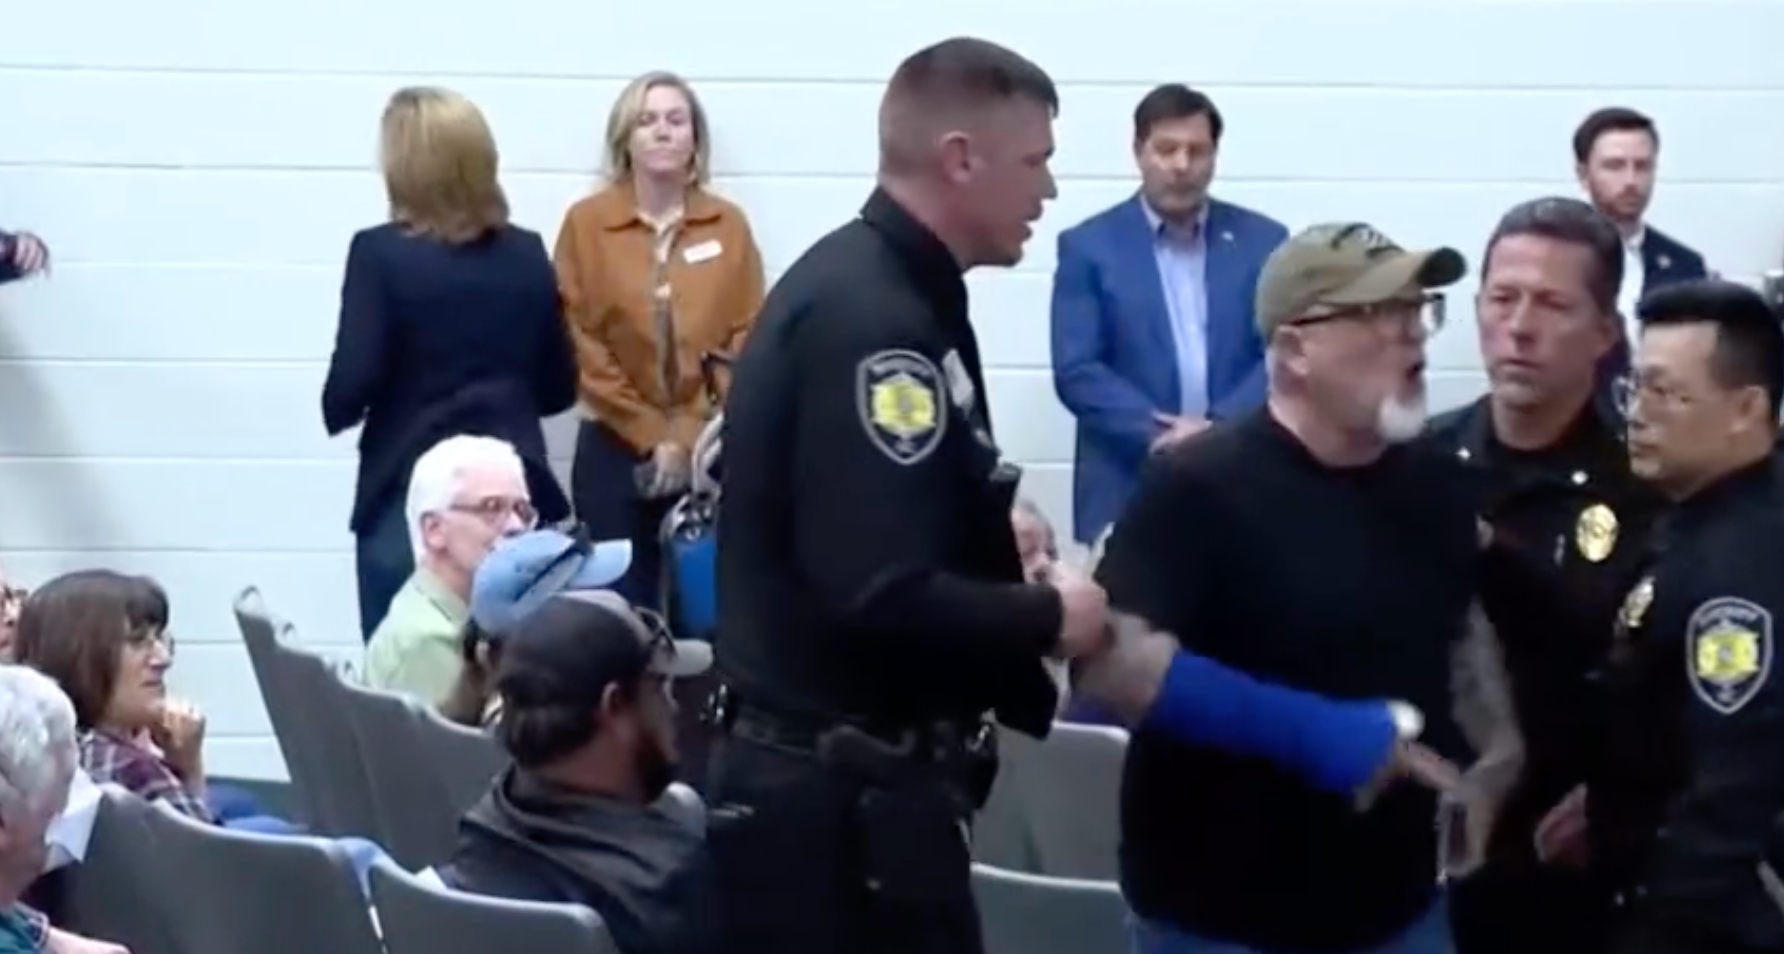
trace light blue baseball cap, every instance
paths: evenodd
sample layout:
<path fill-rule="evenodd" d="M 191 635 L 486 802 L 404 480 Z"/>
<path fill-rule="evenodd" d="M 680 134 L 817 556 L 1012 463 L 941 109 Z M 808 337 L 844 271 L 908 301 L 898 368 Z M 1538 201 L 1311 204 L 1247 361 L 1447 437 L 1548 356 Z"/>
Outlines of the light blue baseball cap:
<path fill-rule="evenodd" d="M 626 574 L 632 558 L 632 543 L 628 540 L 590 542 L 556 530 L 539 529 L 501 540 L 477 569 L 471 586 L 470 615 L 479 627 L 496 639 L 507 634 L 514 626 L 554 596 L 561 593 L 609 588 Z"/>

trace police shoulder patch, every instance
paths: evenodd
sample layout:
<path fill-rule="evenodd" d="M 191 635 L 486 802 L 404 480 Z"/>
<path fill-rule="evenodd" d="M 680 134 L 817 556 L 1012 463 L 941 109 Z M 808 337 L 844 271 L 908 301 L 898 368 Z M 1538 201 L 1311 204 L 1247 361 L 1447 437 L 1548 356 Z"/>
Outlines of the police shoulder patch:
<path fill-rule="evenodd" d="M 1753 700 L 1766 685 L 1773 663 L 1774 648 L 1773 615 L 1766 608 L 1746 599 L 1724 596 L 1705 601 L 1690 615 L 1685 636 L 1688 675 L 1695 695 L 1709 708 L 1723 715 L 1733 715 Z"/>
<path fill-rule="evenodd" d="M 872 445 L 895 463 L 907 466 L 920 463 L 936 451 L 945 435 L 949 415 L 945 412 L 943 378 L 934 361 L 912 350 L 896 349 L 876 352 L 860 362 L 857 369 L 856 405 L 863 426 Z"/>

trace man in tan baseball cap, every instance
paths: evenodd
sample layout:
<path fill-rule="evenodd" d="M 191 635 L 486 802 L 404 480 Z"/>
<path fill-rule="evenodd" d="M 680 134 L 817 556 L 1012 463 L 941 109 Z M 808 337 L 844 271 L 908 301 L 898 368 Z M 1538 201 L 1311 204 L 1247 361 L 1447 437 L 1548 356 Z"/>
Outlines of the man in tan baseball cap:
<path fill-rule="evenodd" d="M 1289 402 L 1318 408 L 1340 429 L 1395 443 L 1412 440 L 1425 424 L 1424 343 L 1443 323 L 1443 297 L 1434 291 L 1457 282 L 1466 272 L 1466 259 L 1453 248 L 1408 251 L 1365 223 L 1331 223 L 1311 226 L 1287 240 L 1266 260 L 1257 286 L 1255 311 L 1260 333 L 1270 351 L 1273 405 Z"/>

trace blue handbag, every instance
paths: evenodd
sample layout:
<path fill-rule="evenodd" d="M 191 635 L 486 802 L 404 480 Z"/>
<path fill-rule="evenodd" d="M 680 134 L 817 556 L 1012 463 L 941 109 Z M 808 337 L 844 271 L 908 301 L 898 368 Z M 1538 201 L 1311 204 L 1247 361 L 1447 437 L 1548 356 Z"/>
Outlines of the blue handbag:
<path fill-rule="evenodd" d="M 665 610 L 671 630 L 678 638 L 710 641 L 716 633 L 718 622 L 716 566 L 717 548 L 716 527 L 721 496 L 719 471 L 722 452 L 723 416 L 721 412 L 704 430 L 691 453 L 692 473 L 689 492 L 672 507 L 661 525 L 661 541 L 664 555 L 661 605 Z M 720 407 L 722 398 L 716 377 L 719 370 L 728 368 L 732 360 L 728 355 L 715 352 L 703 356 L 702 371 L 711 407 Z"/>
<path fill-rule="evenodd" d="M 718 493 L 687 494 L 671 509 L 663 524 L 664 571 L 665 575 L 662 605 L 667 613 L 669 625 L 677 638 L 711 641 L 717 629 L 717 585 L 716 578 Z"/>

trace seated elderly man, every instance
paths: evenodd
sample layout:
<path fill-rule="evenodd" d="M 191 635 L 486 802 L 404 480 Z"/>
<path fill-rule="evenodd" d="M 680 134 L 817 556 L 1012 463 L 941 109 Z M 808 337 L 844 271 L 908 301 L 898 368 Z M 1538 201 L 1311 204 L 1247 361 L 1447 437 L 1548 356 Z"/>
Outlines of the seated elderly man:
<path fill-rule="evenodd" d="M 47 949 L 52 954 L 122 954 L 123 948 L 49 928 L 42 916 L 22 905 L 19 899 L 43 869 L 48 853 L 46 835 L 66 803 L 78 760 L 74 709 L 70 701 L 53 680 L 27 667 L 0 664 L 0 954 L 36 954 Z"/>
<path fill-rule="evenodd" d="M 459 847 L 438 874 L 455 889 L 515 899 L 587 905 L 601 916 L 624 954 L 702 954 L 719 950 L 718 899 L 701 829 L 690 821 L 657 806 L 676 773 L 678 755 L 669 680 L 701 673 L 712 663 L 709 645 L 676 641 L 610 590 L 582 590 L 552 595 L 508 631 L 495 673 L 504 712 L 494 732 L 514 763 L 461 822 Z"/>
<path fill-rule="evenodd" d="M 522 460 L 510 444 L 491 437 L 462 435 L 446 439 L 423 454 L 414 467 L 408 489 L 406 515 L 416 567 L 367 643 L 364 680 L 372 688 L 410 695 L 434 707 L 448 700 L 463 667 L 462 634 L 469 618 L 468 603 L 476 570 L 498 540 L 533 529 L 538 517 L 531 504 Z"/>

